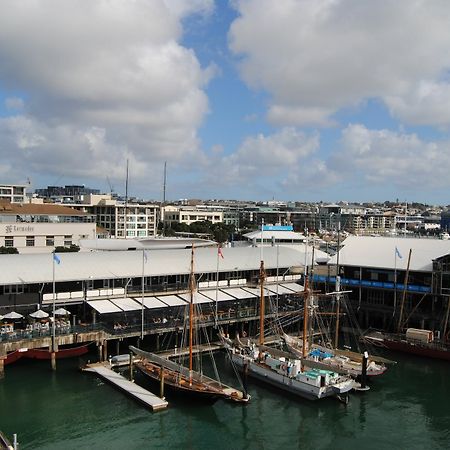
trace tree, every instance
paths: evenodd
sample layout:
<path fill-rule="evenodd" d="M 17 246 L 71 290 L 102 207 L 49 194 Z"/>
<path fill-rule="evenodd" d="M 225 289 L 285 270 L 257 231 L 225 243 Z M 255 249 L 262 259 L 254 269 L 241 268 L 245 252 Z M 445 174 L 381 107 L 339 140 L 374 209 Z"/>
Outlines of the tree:
<path fill-rule="evenodd" d="M 76 252 L 78 252 L 80 251 L 80 247 L 74 244 L 72 244 L 68 247 L 60 246 L 55 247 L 55 253 Z"/>
<path fill-rule="evenodd" d="M 17 254 L 19 253 L 17 249 L 18 248 L 12 247 L 7 247 L 1 246 L 0 249 L 0 254 Z"/>

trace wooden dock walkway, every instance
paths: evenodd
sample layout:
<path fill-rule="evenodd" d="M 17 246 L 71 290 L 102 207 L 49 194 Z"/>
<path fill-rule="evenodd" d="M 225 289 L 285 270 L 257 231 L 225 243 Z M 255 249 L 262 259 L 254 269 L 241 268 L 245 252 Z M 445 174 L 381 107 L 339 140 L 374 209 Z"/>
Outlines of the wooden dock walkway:
<path fill-rule="evenodd" d="M 193 346 L 193 354 L 203 353 L 215 351 L 222 349 L 223 345 L 219 342 L 216 343 L 204 344 Z M 172 349 L 162 352 L 157 352 L 157 355 L 168 359 L 181 356 L 185 356 L 189 355 L 189 349 L 185 347 L 182 348 Z"/>
<path fill-rule="evenodd" d="M 88 372 L 96 373 L 97 375 L 126 393 L 154 411 L 166 408 L 168 406 L 168 402 L 162 399 L 138 385 L 126 379 L 116 372 L 109 368 L 110 367 L 108 363 L 92 363 L 94 364 L 89 364 L 81 370 Z"/>

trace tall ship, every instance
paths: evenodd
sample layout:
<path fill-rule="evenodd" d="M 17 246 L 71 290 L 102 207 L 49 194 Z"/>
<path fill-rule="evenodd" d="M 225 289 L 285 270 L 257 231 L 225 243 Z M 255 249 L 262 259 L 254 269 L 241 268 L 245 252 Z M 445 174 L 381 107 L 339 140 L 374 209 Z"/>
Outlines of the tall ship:
<path fill-rule="evenodd" d="M 228 341 L 227 345 L 232 362 L 242 369 L 244 373 L 274 387 L 309 400 L 316 400 L 328 397 L 335 397 L 344 402 L 348 403 L 348 393 L 354 388 L 354 382 L 352 378 L 344 374 L 327 368 L 308 360 L 304 357 L 298 358 L 289 353 L 273 348 L 264 345 L 264 317 L 265 313 L 264 290 L 264 281 L 265 277 L 264 262 L 261 260 L 260 271 L 260 319 L 259 342 L 254 344 L 250 341 L 246 344 L 237 338 L 234 342 Z M 307 313 L 309 298 L 308 289 L 305 282 L 304 333 L 303 337 L 306 342 Z"/>
<path fill-rule="evenodd" d="M 161 383 L 174 392 L 185 394 L 200 399 L 211 401 L 222 399 L 229 400 L 240 403 L 247 403 L 250 398 L 245 389 L 242 391 L 231 387 L 219 381 L 207 376 L 202 372 L 195 371 L 193 361 L 193 342 L 197 320 L 195 312 L 194 297 L 194 293 L 196 289 L 195 283 L 194 264 L 194 245 L 192 245 L 191 258 L 191 267 L 189 285 L 190 296 L 188 320 L 184 320 L 187 327 L 186 333 L 189 338 L 189 365 L 188 367 L 153 353 L 143 351 L 134 347 L 130 346 L 132 352 L 140 357 L 139 361 L 135 363 L 136 367 L 146 376 L 153 380 Z"/>

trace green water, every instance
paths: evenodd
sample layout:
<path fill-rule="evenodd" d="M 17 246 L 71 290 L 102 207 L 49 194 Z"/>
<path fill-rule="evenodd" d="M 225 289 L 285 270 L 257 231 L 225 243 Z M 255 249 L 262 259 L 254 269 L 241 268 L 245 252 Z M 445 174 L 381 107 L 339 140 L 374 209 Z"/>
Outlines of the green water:
<path fill-rule="evenodd" d="M 93 375 L 77 371 L 78 360 L 58 361 L 58 372 L 52 373 L 49 368 L 49 362 L 21 361 L 6 367 L 6 378 L 0 382 L 0 429 L 9 435 L 17 432 L 21 449 L 148 449 L 152 448 L 223 449 L 386 449 L 450 449 L 450 363 L 395 354 L 398 364 L 371 384 L 371 390 L 363 394 L 352 394 L 349 406 L 345 406 L 332 399 L 315 402 L 294 398 L 250 381 L 251 403 L 245 406 L 218 401 L 214 405 L 196 404 L 191 400 L 169 399 L 170 404 L 168 410 L 152 413 Z M 232 371 L 223 356 L 219 356 L 219 366 L 231 379 Z M 146 380 L 138 376 L 137 382 L 145 385 Z"/>

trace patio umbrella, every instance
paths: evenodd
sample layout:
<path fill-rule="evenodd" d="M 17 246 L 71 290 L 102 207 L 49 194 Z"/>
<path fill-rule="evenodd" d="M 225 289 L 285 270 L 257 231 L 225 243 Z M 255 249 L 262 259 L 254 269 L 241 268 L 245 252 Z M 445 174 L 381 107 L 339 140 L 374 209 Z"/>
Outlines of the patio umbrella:
<path fill-rule="evenodd" d="M 1 316 L 0 314 L 0 320 L 4 319 L 3 318 L 2 314 Z"/>
<path fill-rule="evenodd" d="M 55 315 L 60 316 L 64 316 L 72 314 L 67 310 L 63 308 L 59 308 L 55 310 Z"/>
<path fill-rule="evenodd" d="M 20 314 L 13 311 L 3 316 L 3 319 L 13 319 L 11 320 L 20 319 L 24 317 L 24 316 Z"/>
<path fill-rule="evenodd" d="M 38 310 L 28 315 L 31 317 L 37 319 L 41 319 L 49 317 L 49 314 L 46 312 L 40 309 L 38 309 Z"/>

